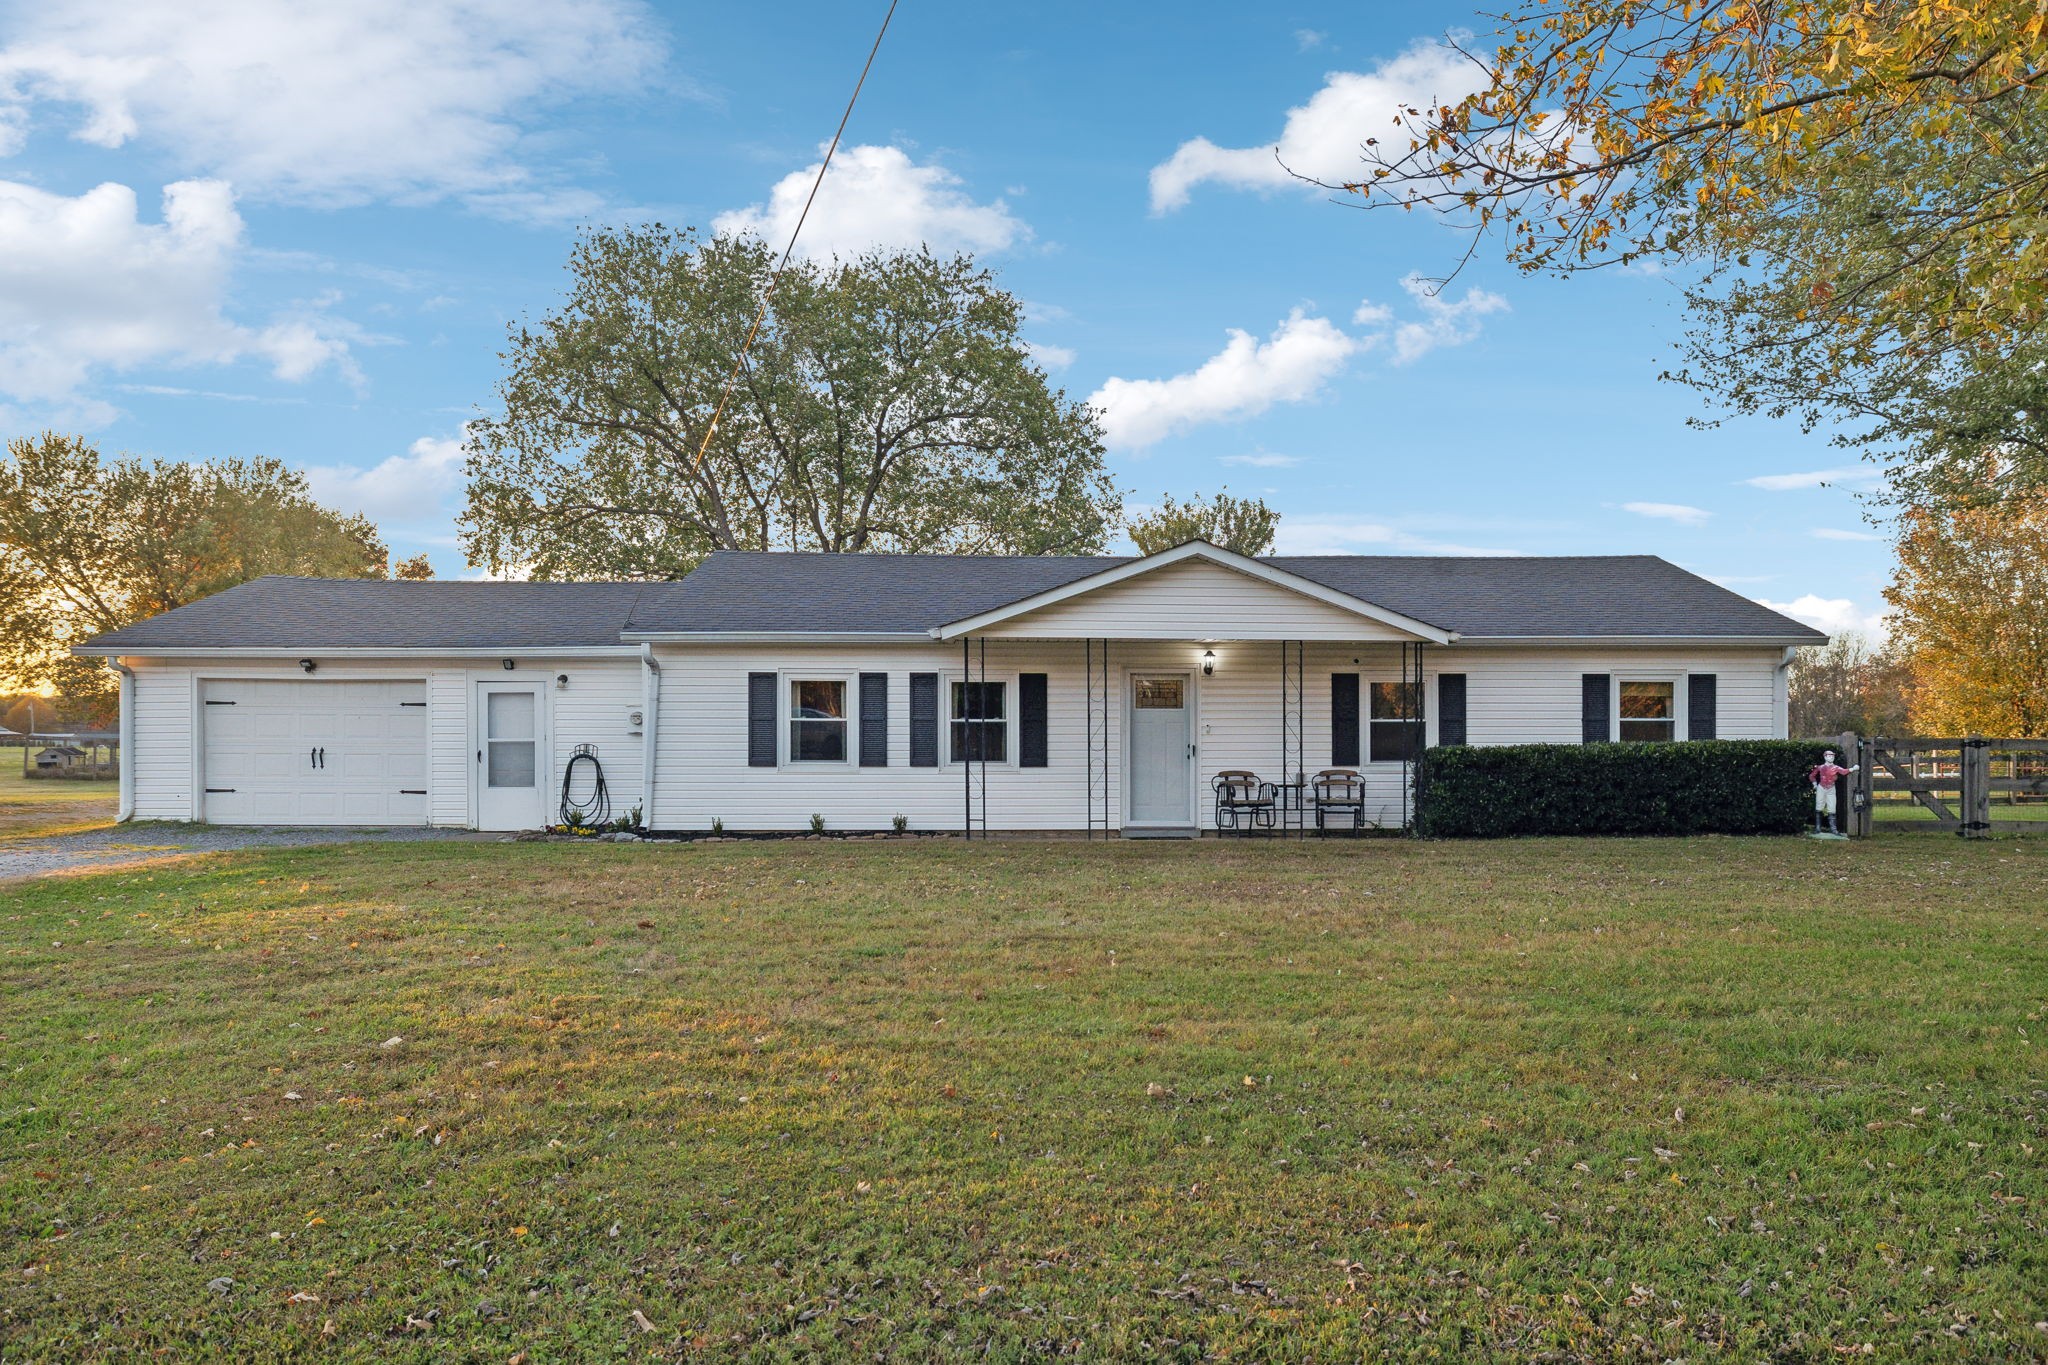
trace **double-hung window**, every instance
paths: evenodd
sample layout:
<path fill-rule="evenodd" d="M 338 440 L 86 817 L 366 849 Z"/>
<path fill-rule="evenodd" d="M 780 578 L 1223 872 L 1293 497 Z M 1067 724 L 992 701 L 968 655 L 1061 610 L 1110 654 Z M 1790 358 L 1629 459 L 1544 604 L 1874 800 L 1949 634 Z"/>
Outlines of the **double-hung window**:
<path fill-rule="evenodd" d="M 1419 757 L 1423 747 L 1424 722 L 1421 718 L 1419 686 L 1413 682 L 1374 681 L 1370 686 L 1369 709 L 1369 762 L 1404 761 Z"/>
<path fill-rule="evenodd" d="M 1624 741 L 1670 742 L 1676 737 L 1676 687 L 1673 681 L 1638 681 L 1622 680 L 1619 684 L 1619 740 Z"/>
<path fill-rule="evenodd" d="M 1008 720 L 1006 710 L 1006 682 L 956 681 L 951 683 L 950 760 L 957 763 L 986 761 L 996 763 L 1008 761 Z"/>
<path fill-rule="evenodd" d="M 790 679 L 789 684 L 788 757 L 791 762 L 845 762 L 848 755 L 848 727 L 847 684 L 845 680 L 806 680 Z"/>

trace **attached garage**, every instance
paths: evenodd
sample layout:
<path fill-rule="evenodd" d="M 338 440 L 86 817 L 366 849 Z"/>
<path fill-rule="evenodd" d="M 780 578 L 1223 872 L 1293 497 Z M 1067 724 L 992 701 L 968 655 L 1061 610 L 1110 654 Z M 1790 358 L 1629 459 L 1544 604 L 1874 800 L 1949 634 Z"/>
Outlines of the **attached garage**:
<path fill-rule="evenodd" d="M 424 680 L 333 681 L 254 679 L 206 681 L 202 683 L 199 734 L 204 819 L 215 823 L 240 824 L 396 826 L 427 824 L 429 813 L 427 688 Z"/>

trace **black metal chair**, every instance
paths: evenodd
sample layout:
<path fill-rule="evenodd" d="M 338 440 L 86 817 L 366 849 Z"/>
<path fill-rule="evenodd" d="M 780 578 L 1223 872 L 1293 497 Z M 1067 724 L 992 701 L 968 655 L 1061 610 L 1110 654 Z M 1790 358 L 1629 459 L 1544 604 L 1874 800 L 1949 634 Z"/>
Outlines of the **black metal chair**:
<path fill-rule="evenodd" d="M 1254 829 L 1272 829 L 1275 824 L 1279 795 L 1273 784 L 1261 780 L 1249 770 L 1222 770 L 1217 773 L 1212 783 L 1215 795 L 1215 825 L 1219 832 L 1246 833 Z"/>
<path fill-rule="evenodd" d="M 1310 781 L 1310 791 L 1316 827 L 1319 833 L 1326 833 L 1333 819 L 1342 819 L 1351 832 L 1363 830 L 1364 786 L 1362 776 L 1353 769 L 1328 769 L 1317 773 Z"/>

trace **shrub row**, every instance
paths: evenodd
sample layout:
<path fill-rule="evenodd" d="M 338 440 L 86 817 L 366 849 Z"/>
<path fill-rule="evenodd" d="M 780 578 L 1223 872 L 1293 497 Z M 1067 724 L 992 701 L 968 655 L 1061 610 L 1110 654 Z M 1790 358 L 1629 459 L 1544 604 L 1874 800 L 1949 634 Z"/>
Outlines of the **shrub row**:
<path fill-rule="evenodd" d="M 1669 743 L 1544 744 L 1490 747 L 1436 747 L 1425 752 L 1418 775 L 1419 832 L 1426 837 L 1459 838 L 1549 835 L 1653 835 L 1797 833 L 1811 825 L 1812 797 L 1805 773 L 1820 760 L 1821 746 L 1800 741 L 1705 741 Z"/>

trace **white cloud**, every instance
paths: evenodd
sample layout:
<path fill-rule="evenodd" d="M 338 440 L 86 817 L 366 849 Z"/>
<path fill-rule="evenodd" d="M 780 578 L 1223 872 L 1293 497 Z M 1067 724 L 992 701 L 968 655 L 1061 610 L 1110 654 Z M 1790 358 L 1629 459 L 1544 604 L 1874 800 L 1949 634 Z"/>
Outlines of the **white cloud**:
<path fill-rule="evenodd" d="M 1265 411 L 1276 402 L 1298 402 L 1315 394 L 1362 345 L 1327 320 L 1295 309 L 1263 343 L 1245 331 L 1230 328 L 1225 348 L 1195 370 L 1162 380 L 1109 379 L 1087 401 L 1100 410 L 1106 443 L 1114 449 L 1142 449 L 1184 429 L 1210 422 L 1246 418 Z"/>
<path fill-rule="evenodd" d="M 1303 28 L 1294 31 L 1294 37 L 1299 51 L 1305 52 L 1320 46 L 1324 43 L 1327 37 L 1327 32 Z"/>
<path fill-rule="evenodd" d="M 1703 525 L 1713 515 L 1705 509 L 1681 504 L 1639 501 L 1621 504 L 1622 510 L 1644 517 L 1666 520 L 1689 526 Z"/>
<path fill-rule="evenodd" d="M 1386 523 L 1362 518 L 1338 517 L 1306 517 L 1284 515 L 1276 531 L 1276 551 L 1283 554 L 1331 554 L 1367 552 L 1487 556 L 1514 556 L 1523 553 L 1512 549 L 1481 547 L 1435 540 Z"/>
<path fill-rule="evenodd" d="M 181 0 L 173 4 L 137 4 L 128 0 L 10 6 L 10 40 L 0 50 L 0 154 L 18 149 L 47 105 L 72 115 L 72 136 L 106 148 L 134 141 L 167 149 L 179 164 L 228 179 L 253 197 L 330 205 L 464 195 L 486 209 L 518 217 L 575 210 L 595 200 L 552 187 L 520 161 L 521 122 L 536 111 L 580 95 L 611 95 L 643 85 L 662 63 L 664 44 L 640 0 L 531 0 L 512 6 L 485 0 L 350 0 L 344 4 L 305 5 L 286 0 Z"/>
<path fill-rule="evenodd" d="M 243 226 L 228 185 L 218 181 L 181 181 L 164 188 L 161 224 L 141 222 L 135 192 L 110 182 L 74 198 L 0 180 L 0 394 L 43 403 L 69 403 L 96 370 L 125 371 L 146 364 L 224 364 L 248 357 L 263 360 L 281 379 L 300 380 L 329 365 L 354 378 L 349 340 L 372 340 L 314 305 L 255 329 L 229 320 L 223 311 L 227 282 L 242 242 Z"/>
<path fill-rule="evenodd" d="M 1878 471 L 1867 467 L 1849 467 L 1810 471 L 1756 476 L 1741 481 L 1746 485 L 1770 491 L 1789 491 L 1836 485 L 1864 488 L 1874 486 L 1881 477 Z"/>
<path fill-rule="evenodd" d="M 1046 371 L 1062 370 L 1072 365 L 1078 354 L 1071 348 L 1043 342 L 1024 342 L 1024 350 Z"/>
<path fill-rule="evenodd" d="M 1362 143 L 1369 137 L 1406 138 L 1391 122 L 1397 110 L 1410 105 L 1450 102 L 1464 96 L 1485 80 L 1477 65 L 1440 44 L 1422 41 L 1367 73 L 1337 72 L 1326 75 L 1324 86 L 1304 105 L 1289 110 L 1278 143 L 1244 148 L 1221 147 L 1202 136 L 1188 141 L 1150 172 L 1151 208 L 1156 215 L 1184 207 L 1194 187 L 1211 181 L 1240 189 L 1266 190 L 1301 185 L 1296 173 L 1335 183 L 1358 178 Z"/>
<path fill-rule="evenodd" d="M 1787 603 L 1757 598 L 1763 606 L 1832 634 L 1855 630 L 1875 642 L 1882 641 L 1889 633 L 1889 615 L 1883 611 L 1865 612 L 1849 598 L 1824 598 L 1809 592 Z"/>
<path fill-rule="evenodd" d="M 1393 344 L 1392 364 L 1405 366 L 1437 348 L 1461 345 L 1477 338 L 1482 327 L 1478 319 L 1510 308 L 1505 297 L 1476 287 L 1468 288 L 1462 298 L 1454 301 L 1443 296 L 1438 287 L 1417 272 L 1411 272 L 1400 281 L 1402 287 L 1423 313 L 1421 319 L 1394 324 L 1386 334 Z M 1391 308 L 1365 299 L 1353 313 L 1353 325 L 1385 328 L 1395 316 Z"/>
<path fill-rule="evenodd" d="M 316 499 L 345 513 L 359 513 L 380 524 L 413 525 L 429 524 L 445 519 L 446 501 L 463 486 L 464 458 L 461 437 L 446 438 L 420 437 L 404 455 L 394 455 L 369 468 L 345 465 L 308 467 L 305 472 Z"/>
<path fill-rule="evenodd" d="M 1848 529 L 1828 528 L 1813 528 L 1809 533 L 1813 538 L 1832 541 L 1847 542 L 1874 542 L 1883 539 L 1878 535 L 1868 532 Z"/>
<path fill-rule="evenodd" d="M 1002 198 L 983 205 L 962 190 L 959 178 L 940 166 L 916 164 L 899 146 L 860 145 L 839 150 L 805 222 L 797 251 L 814 258 L 850 257 L 872 248 L 912 249 L 925 244 L 936 252 L 967 251 L 975 254 L 1000 251 L 1031 237 L 1030 228 L 1011 213 Z M 780 250 L 795 226 L 819 169 L 817 162 L 785 176 L 772 187 L 768 202 L 717 215 L 712 225 L 718 232 L 751 232 Z"/>
<path fill-rule="evenodd" d="M 1292 468 L 1303 463 L 1302 457 L 1260 451 L 1253 453 L 1220 457 L 1219 463 L 1230 465 L 1267 469 Z"/>

